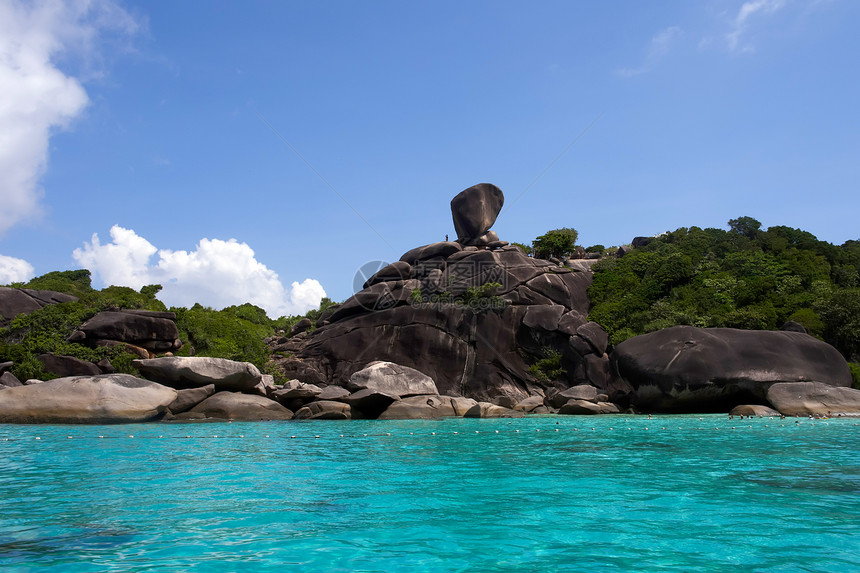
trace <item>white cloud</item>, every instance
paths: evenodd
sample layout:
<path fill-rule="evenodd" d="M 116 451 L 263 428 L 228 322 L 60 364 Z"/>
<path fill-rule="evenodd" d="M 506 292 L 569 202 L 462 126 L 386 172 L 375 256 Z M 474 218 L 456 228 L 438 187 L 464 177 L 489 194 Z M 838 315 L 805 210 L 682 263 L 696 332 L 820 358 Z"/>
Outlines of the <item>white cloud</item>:
<path fill-rule="evenodd" d="M 664 57 L 668 54 L 672 46 L 677 39 L 682 33 L 680 26 L 671 26 L 662 30 L 651 38 L 643 65 L 637 68 L 623 68 L 616 71 L 617 74 L 626 77 L 630 77 L 642 74 L 649 71 Z"/>
<path fill-rule="evenodd" d="M 742 41 L 742 37 L 746 32 L 751 18 L 758 15 L 773 14 L 782 8 L 786 4 L 785 0 L 749 0 L 741 6 L 733 22 L 733 28 L 725 37 L 730 50 L 740 52 L 750 52 L 754 51 L 754 47 L 751 43 Z"/>
<path fill-rule="evenodd" d="M 6 285 L 15 282 L 25 282 L 34 277 L 34 267 L 27 261 L 13 257 L 0 254 L 0 285 Z"/>
<path fill-rule="evenodd" d="M 248 302 L 264 308 L 270 317 L 301 314 L 318 307 L 326 293 L 318 281 L 308 278 L 301 282 L 292 282 L 289 289 L 285 288 L 276 273 L 255 259 L 254 251 L 246 244 L 235 240 L 201 239 L 194 251 L 175 251 L 157 248 L 132 230 L 115 225 L 110 229 L 111 243 L 102 245 L 96 233 L 90 242 L 73 252 L 74 259 L 101 279 L 105 285 L 128 286 L 137 289 L 148 284 L 161 284 L 163 288 L 158 297 L 168 305 L 189 307 L 197 302 L 217 308 Z M 157 252 L 157 260 L 151 265 L 150 260 Z"/>
<path fill-rule="evenodd" d="M 49 138 L 56 129 L 66 128 L 88 105 L 89 99 L 79 79 L 67 75 L 58 68 L 57 60 L 80 59 L 87 68 L 97 58 L 96 45 L 104 31 L 117 31 L 126 35 L 134 32 L 136 24 L 129 15 L 110 0 L 45 0 L 38 2 L 21 2 L 17 0 L 0 0 L 0 128 L 0 205 L 0 235 L 17 223 L 40 215 L 40 200 L 44 194 L 38 182 L 47 165 Z"/>

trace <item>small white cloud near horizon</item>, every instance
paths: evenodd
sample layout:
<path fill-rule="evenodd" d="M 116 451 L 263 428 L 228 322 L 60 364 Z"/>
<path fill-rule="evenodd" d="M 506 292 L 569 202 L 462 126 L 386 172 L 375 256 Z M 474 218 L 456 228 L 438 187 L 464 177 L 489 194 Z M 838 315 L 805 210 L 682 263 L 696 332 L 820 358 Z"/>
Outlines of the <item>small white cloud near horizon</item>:
<path fill-rule="evenodd" d="M 157 297 L 169 306 L 191 306 L 196 303 L 218 308 L 249 302 L 264 309 L 270 318 L 288 315 L 299 315 L 318 307 L 326 292 L 316 279 L 307 278 L 301 282 L 293 281 L 289 289 L 285 288 L 276 273 L 257 260 L 250 246 L 235 240 L 201 239 L 194 251 L 175 251 L 157 248 L 133 230 L 114 225 L 110 230 L 111 242 L 102 245 L 97 233 L 93 234 L 91 241 L 73 252 L 73 259 L 99 278 L 106 285 L 127 286 L 138 290 L 146 284 L 160 284 L 163 288 Z M 157 254 L 155 263 L 150 265 L 150 259 Z"/>
<path fill-rule="evenodd" d="M 667 55 L 675 41 L 682 33 L 682 29 L 678 26 L 671 26 L 662 30 L 651 38 L 643 65 L 637 68 L 623 68 L 616 71 L 616 74 L 625 77 L 631 77 L 643 74 L 651 70 L 661 59 Z"/>
<path fill-rule="evenodd" d="M 25 260 L 0 254 L 0 285 L 7 285 L 16 282 L 27 282 L 35 276 L 35 269 L 30 263 Z"/>
<path fill-rule="evenodd" d="M 87 65 L 98 58 L 97 47 L 99 37 L 106 31 L 118 31 L 123 35 L 135 33 L 137 25 L 131 16 L 111 0 L 93 0 L 47 1 L 32 3 L 0 0 L 0 100 L 0 196 L 0 235 L 22 221 L 38 219 L 42 213 L 41 201 L 44 194 L 39 182 L 47 166 L 50 137 L 58 130 L 68 128 L 73 120 L 80 116 L 90 101 L 79 79 L 66 74 L 57 67 L 57 59 L 81 59 Z"/>

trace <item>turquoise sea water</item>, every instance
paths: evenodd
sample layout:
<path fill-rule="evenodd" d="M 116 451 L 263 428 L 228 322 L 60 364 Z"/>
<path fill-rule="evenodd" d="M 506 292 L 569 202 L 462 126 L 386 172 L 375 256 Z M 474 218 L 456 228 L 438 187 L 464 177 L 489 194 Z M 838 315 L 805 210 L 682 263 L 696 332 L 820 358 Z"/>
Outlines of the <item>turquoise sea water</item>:
<path fill-rule="evenodd" d="M 124 426 L 0 426 L 0 571 L 420 571 L 860 571 L 860 420 L 735 419 L 713 416 L 540 417 L 511 420 L 372 421 L 128 425 Z"/>

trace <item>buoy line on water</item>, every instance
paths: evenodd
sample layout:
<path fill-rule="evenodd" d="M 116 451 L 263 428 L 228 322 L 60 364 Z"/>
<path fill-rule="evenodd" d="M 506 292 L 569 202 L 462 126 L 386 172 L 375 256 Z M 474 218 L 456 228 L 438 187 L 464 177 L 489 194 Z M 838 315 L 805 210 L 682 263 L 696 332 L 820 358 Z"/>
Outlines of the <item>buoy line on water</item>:
<path fill-rule="evenodd" d="M 535 428 L 533 432 L 527 429 L 410 432 L 385 432 L 323 435 L 319 434 L 252 434 L 146 435 L 125 434 L 121 435 L 70 435 L 19 437 L 0 437 L 0 442 L 40 441 L 44 439 L 69 440 L 120 440 L 124 439 L 163 440 L 207 440 L 230 439 L 272 439 L 295 440 L 384 438 L 389 437 L 431 437 L 479 435 L 495 436 L 499 435 L 577 433 L 589 434 L 601 430 L 613 432 L 652 431 L 676 431 L 675 426 L 651 426 L 637 427 L 624 425 L 602 428 L 587 426 L 548 428 Z M 797 420 L 793 423 L 728 425 L 720 426 L 677 426 L 677 430 L 696 431 L 732 431 L 762 428 L 790 428 L 813 427 L 817 425 L 830 426 L 828 420 Z M 787 420 L 775 420 L 782 423 Z M 856 421 L 852 426 L 860 425 Z"/>

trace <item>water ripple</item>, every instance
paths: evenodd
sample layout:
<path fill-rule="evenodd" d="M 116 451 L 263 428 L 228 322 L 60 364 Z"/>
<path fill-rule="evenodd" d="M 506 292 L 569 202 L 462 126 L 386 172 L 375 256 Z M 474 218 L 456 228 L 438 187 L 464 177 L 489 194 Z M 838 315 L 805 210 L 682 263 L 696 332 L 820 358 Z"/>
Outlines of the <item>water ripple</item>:
<path fill-rule="evenodd" d="M 98 427 L 0 427 L 0 569 L 16 571 L 279 571 L 292 565 L 309 571 L 539 571 L 572 569 L 610 571 L 713 571 L 740 568 L 757 571 L 860 571 L 860 434 L 855 422 L 837 419 L 829 422 L 754 420 L 733 426 L 722 416 L 668 416 L 651 419 L 612 417 L 541 417 L 516 420 L 477 420 L 124 426 Z"/>

